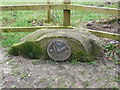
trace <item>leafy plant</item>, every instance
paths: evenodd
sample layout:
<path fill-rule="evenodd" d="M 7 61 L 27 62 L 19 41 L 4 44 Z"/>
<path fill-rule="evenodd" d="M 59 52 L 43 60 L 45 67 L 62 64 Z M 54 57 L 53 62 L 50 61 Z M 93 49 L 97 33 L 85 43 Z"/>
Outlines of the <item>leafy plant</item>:
<path fill-rule="evenodd" d="M 20 77 L 22 78 L 20 79 L 24 79 L 29 75 L 27 73 L 21 73 Z"/>
<path fill-rule="evenodd" d="M 14 72 L 13 70 L 12 75 L 16 77 L 22 73 L 18 70 L 15 71 Z"/>
<path fill-rule="evenodd" d="M 37 65 L 43 62 L 45 62 L 45 60 L 41 60 L 37 59 L 39 60 L 32 60 L 32 64 Z"/>
<path fill-rule="evenodd" d="M 88 81 L 86 81 L 82 83 L 84 87 L 88 87 L 90 84 L 90 82 Z"/>
<path fill-rule="evenodd" d="M 87 64 L 90 64 L 95 65 L 96 63 L 96 61 L 89 61 L 91 62 L 87 62 Z"/>
<path fill-rule="evenodd" d="M 115 76 L 115 81 L 116 81 L 120 83 L 120 75 L 116 75 L 118 76 Z"/>
<path fill-rule="evenodd" d="M 105 49 L 110 50 L 114 50 L 116 48 L 116 44 L 108 44 L 104 46 Z"/>
<path fill-rule="evenodd" d="M 76 59 L 74 59 L 70 61 L 72 64 L 78 64 L 80 62 Z"/>

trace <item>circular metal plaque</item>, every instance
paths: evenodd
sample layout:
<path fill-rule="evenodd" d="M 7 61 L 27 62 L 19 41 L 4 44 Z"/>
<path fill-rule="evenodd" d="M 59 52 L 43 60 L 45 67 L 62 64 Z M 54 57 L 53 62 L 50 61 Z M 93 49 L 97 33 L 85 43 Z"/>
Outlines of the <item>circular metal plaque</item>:
<path fill-rule="evenodd" d="M 65 60 L 69 58 L 71 54 L 71 49 L 69 45 L 65 40 L 61 39 L 54 39 L 56 40 L 51 40 L 47 47 L 47 53 L 51 59 L 55 60 L 56 61 L 61 61 Z"/>

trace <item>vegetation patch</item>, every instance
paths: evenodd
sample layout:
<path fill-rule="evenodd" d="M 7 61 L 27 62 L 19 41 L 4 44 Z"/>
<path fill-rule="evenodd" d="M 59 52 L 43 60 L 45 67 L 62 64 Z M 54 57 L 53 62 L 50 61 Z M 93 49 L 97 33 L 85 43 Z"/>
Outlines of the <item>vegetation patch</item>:
<path fill-rule="evenodd" d="M 119 75 L 115 77 L 115 82 L 116 80 L 119 84 L 120 82 L 120 75 Z"/>
<path fill-rule="evenodd" d="M 89 86 L 90 84 L 90 82 L 89 81 L 85 81 L 82 83 L 85 88 Z"/>
<path fill-rule="evenodd" d="M 18 45 L 14 46 L 14 44 L 9 51 L 10 54 L 12 55 L 19 56 L 23 56 L 23 57 L 32 59 L 37 58 L 41 58 L 43 55 L 43 53 L 40 45 L 39 42 L 25 42 L 25 43 Z"/>

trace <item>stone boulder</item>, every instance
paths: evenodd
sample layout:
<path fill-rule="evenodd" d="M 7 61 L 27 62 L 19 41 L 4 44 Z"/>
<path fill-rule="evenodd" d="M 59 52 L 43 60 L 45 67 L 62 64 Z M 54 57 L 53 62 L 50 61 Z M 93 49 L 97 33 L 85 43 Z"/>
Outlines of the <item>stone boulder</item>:
<path fill-rule="evenodd" d="M 89 32 L 82 29 L 40 29 L 28 35 L 22 39 L 21 40 L 19 43 L 13 45 L 9 51 L 10 54 L 14 55 L 19 56 L 19 55 L 27 58 L 36 59 L 42 59 L 47 60 L 52 59 L 58 61 L 68 60 L 75 59 L 82 61 L 91 61 L 101 56 L 102 47 L 101 46 L 100 40 L 96 36 Z"/>

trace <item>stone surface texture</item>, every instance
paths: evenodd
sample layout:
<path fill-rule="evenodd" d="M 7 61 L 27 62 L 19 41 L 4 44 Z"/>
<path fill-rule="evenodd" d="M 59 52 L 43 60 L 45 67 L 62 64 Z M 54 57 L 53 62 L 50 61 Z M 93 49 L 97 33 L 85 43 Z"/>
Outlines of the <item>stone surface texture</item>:
<path fill-rule="evenodd" d="M 101 56 L 102 47 L 101 46 L 100 40 L 94 35 L 89 32 L 82 29 L 41 29 L 43 30 L 38 30 L 30 34 L 22 39 L 21 40 L 20 42 L 12 46 L 9 52 L 10 52 L 10 54 L 18 56 L 19 55 L 24 56 L 22 57 L 33 58 L 41 58 L 47 60 L 51 58 L 47 55 L 47 50 L 46 50 L 48 45 L 50 41 L 56 39 L 56 40 L 59 39 L 67 41 L 67 42 L 70 46 L 72 51 L 71 51 L 72 53 L 70 57 L 67 59 L 76 59 L 82 61 L 90 61 L 95 59 L 96 58 Z"/>

